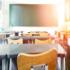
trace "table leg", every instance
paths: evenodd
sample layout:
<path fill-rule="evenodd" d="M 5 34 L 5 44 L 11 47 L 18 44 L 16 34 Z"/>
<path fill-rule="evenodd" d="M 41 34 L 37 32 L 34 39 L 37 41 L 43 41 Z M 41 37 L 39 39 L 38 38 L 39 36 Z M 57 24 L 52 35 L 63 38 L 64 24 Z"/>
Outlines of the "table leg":
<path fill-rule="evenodd" d="M 10 58 L 9 70 L 17 70 L 15 63 L 14 63 L 12 58 Z"/>
<path fill-rule="evenodd" d="M 9 66 L 9 70 L 13 69 L 12 68 L 12 59 L 10 57 Z"/>
<path fill-rule="evenodd" d="M 58 54 L 58 60 L 57 58 L 58 62 L 58 65 L 57 70 L 65 70 L 65 54 Z"/>
<path fill-rule="evenodd" d="M 65 70 L 65 57 L 63 58 L 61 58 L 61 70 Z"/>
<path fill-rule="evenodd" d="M 55 70 L 61 70 L 61 58 L 59 56 L 57 59 L 57 69 Z"/>
<path fill-rule="evenodd" d="M 3 58 L 2 61 L 2 70 L 8 70 L 8 63 L 6 58 Z"/>

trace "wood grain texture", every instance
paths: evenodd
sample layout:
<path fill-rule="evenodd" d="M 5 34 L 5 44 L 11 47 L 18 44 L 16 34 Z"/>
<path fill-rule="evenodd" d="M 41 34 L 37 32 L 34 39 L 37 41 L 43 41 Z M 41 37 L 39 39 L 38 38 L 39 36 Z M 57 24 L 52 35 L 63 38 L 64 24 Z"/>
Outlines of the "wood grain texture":
<path fill-rule="evenodd" d="M 33 65 L 44 64 L 48 64 L 48 70 L 56 70 L 56 64 L 57 66 L 56 62 L 57 58 L 57 53 L 55 49 L 51 49 L 51 50 L 38 54 L 30 54 L 20 53 L 17 58 L 17 60 L 18 70 L 30 70 L 30 67 Z"/>

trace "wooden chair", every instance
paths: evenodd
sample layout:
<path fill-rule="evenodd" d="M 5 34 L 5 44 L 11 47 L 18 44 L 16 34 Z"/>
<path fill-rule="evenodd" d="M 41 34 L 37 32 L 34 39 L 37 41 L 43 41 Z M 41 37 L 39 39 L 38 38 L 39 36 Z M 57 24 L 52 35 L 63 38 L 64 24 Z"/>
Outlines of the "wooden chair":
<path fill-rule="evenodd" d="M 50 35 L 48 34 L 50 33 L 46 32 L 41 31 L 43 32 L 37 31 L 38 32 L 35 31 L 33 32 L 28 32 L 29 36 L 36 36 L 45 37 Z"/>
<path fill-rule="evenodd" d="M 46 40 L 45 38 L 45 40 L 35 39 L 35 44 L 52 44 L 52 39 L 50 38 Z"/>
<path fill-rule="evenodd" d="M 57 65 L 56 67 L 57 64 L 56 59 L 57 61 L 57 51 L 55 49 L 51 49 L 51 50 L 41 53 L 37 54 L 32 54 L 20 53 L 17 57 L 17 62 L 18 70 L 30 70 L 32 65 L 45 64 L 49 65 L 48 66 L 48 70 L 56 70 Z"/>

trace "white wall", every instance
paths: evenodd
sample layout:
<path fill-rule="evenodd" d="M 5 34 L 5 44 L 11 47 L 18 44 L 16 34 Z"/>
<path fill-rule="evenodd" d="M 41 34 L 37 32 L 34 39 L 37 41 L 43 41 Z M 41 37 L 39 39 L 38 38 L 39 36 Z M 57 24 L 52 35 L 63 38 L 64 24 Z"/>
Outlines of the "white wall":
<path fill-rule="evenodd" d="M 9 4 L 8 0 L 2 0 L 2 9 L 1 7 L 2 15 L 1 13 L 2 17 L 2 21 L 1 25 L 2 23 L 2 28 L 6 29 L 7 27 L 8 29 L 9 20 L 8 22 L 9 18 L 9 7 L 8 9 L 9 5 L 7 4 Z"/>
<path fill-rule="evenodd" d="M 2 0 L 2 22 L 1 20 L 2 24 L 1 22 L 3 28 L 6 30 L 9 30 L 9 8 L 9 4 L 17 3 L 21 3 L 19 4 L 23 3 L 27 4 L 25 3 L 30 4 L 61 4 L 63 0 Z M 58 27 L 50 27 L 50 28 L 42 27 L 44 28 L 40 27 L 39 28 L 37 27 L 32 28 L 34 27 L 20 27 L 20 30 L 27 31 L 31 30 L 32 31 L 38 30 L 39 32 L 39 30 L 44 31 L 45 31 L 51 28 L 52 29 L 50 30 L 54 30 Z M 13 28 L 10 28 L 12 30 L 19 30 L 19 28 L 17 27 Z M 63 19 L 62 18 L 62 20 L 63 20 Z M 61 22 L 60 21 L 60 23 L 61 23 Z"/>

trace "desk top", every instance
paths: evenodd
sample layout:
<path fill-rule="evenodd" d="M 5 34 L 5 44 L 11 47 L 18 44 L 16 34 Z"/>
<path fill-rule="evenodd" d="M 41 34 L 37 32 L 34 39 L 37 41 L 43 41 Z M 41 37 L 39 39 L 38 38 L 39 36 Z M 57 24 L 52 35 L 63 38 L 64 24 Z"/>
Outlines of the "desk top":
<path fill-rule="evenodd" d="M 23 53 L 40 53 L 45 51 L 49 51 L 47 50 L 54 48 L 56 49 L 58 53 L 62 53 L 62 54 L 66 53 L 65 50 L 60 46 L 62 45 L 56 44 L 4 44 L 6 45 L 2 44 L 4 45 L 0 45 L 0 55 L 7 55 L 5 54 L 10 55 L 21 53 L 25 52 Z"/>
<path fill-rule="evenodd" d="M 37 36 L 22 36 L 24 37 L 20 36 L 13 36 L 8 38 L 15 40 L 20 38 L 24 39 L 28 39 L 26 40 L 31 39 L 48 39 L 50 37 L 45 36 L 47 37 Z"/>

